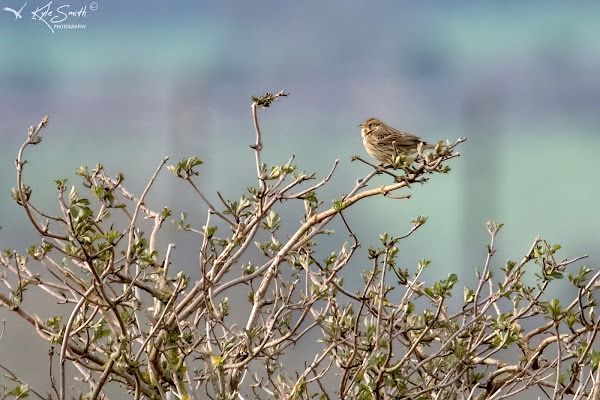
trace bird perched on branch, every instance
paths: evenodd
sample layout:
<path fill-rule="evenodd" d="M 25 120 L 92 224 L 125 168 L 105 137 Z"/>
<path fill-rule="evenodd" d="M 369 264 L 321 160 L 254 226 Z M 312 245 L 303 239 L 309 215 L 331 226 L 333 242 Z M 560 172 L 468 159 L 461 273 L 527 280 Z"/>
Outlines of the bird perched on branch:
<path fill-rule="evenodd" d="M 409 155 L 416 152 L 420 143 L 423 143 L 423 149 L 434 149 L 435 145 L 426 143 L 416 136 L 400 131 L 388 126 L 377 118 L 370 118 L 360 125 L 364 146 L 368 154 L 383 163 L 392 164 L 395 157 L 399 155 Z"/>

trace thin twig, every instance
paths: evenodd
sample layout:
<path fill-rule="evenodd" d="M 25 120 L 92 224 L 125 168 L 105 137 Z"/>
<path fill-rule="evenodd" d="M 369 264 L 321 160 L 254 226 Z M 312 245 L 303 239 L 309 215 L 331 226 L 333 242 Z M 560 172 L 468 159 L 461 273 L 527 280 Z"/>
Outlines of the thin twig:
<path fill-rule="evenodd" d="M 154 173 L 143 192 L 138 201 L 136 205 L 134 213 L 131 220 L 129 228 L 128 243 L 126 255 L 126 263 L 125 270 L 127 271 L 129 266 L 132 261 L 132 252 L 134 233 L 134 229 L 136 224 L 137 216 L 146 196 L 159 173 L 163 166 L 168 161 L 169 157 L 165 157 L 161 162 Z"/>
<path fill-rule="evenodd" d="M 212 213 L 218 216 L 229 224 L 233 229 L 237 229 L 238 225 L 230 220 L 217 210 L 204 195 L 200 190 L 188 176 L 186 179 L 191 185 L 196 192 L 208 206 Z"/>

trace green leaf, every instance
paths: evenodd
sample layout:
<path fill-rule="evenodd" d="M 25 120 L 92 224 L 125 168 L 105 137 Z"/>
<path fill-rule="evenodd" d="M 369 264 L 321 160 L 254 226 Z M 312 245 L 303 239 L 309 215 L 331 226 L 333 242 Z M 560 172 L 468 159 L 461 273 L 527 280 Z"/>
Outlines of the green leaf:
<path fill-rule="evenodd" d="M 337 260 L 337 256 L 333 251 L 332 254 L 328 257 L 325 260 L 326 265 L 332 265 Z"/>
<path fill-rule="evenodd" d="M 335 211 L 339 213 L 340 212 L 345 208 L 345 204 L 343 200 L 337 199 L 335 200 L 333 200 L 333 207 L 335 210 Z"/>
<path fill-rule="evenodd" d="M 591 271 L 592 270 L 584 266 L 581 266 L 579 271 L 577 275 L 568 274 L 568 278 L 571 283 L 578 288 L 582 288 L 586 286 L 586 283 L 587 277 Z"/>
<path fill-rule="evenodd" d="M 187 216 L 187 213 L 183 212 L 180 215 L 180 219 L 178 220 L 174 220 L 173 222 L 175 226 L 176 226 L 178 230 L 189 230 L 191 227 L 191 225 L 186 223 L 185 221 Z"/>
<path fill-rule="evenodd" d="M 417 226 L 421 226 L 421 225 L 425 224 L 428 219 L 428 217 L 426 216 L 419 216 L 413 220 L 409 221 L 412 223 Z"/>
<path fill-rule="evenodd" d="M 210 227 L 206 228 L 206 226 L 203 226 L 203 228 L 206 234 L 209 239 L 213 237 L 216 232 L 218 228 L 217 226 Z"/>
<path fill-rule="evenodd" d="M 103 337 L 110 335 L 110 330 L 106 329 L 104 329 L 105 321 L 103 318 L 96 323 L 91 327 L 94 328 L 94 339 L 97 340 Z"/>
<path fill-rule="evenodd" d="M 279 97 L 285 97 L 289 95 L 290 94 L 282 91 L 281 92 L 275 95 L 272 94 L 267 92 L 266 94 L 259 97 L 253 96 L 251 96 L 252 101 L 259 107 L 264 108 L 266 108 L 270 106 L 273 102 L 277 101 Z"/>
<path fill-rule="evenodd" d="M 418 269 L 421 270 L 427 268 L 428 268 L 432 261 L 423 259 L 424 260 L 419 260 L 418 265 Z"/>
<path fill-rule="evenodd" d="M 62 191 L 66 190 L 66 182 L 69 180 L 65 179 L 58 179 L 53 182 L 55 182 L 57 186 L 57 190 Z"/>
<path fill-rule="evenodd" d="M 228 298 L 226 297 L 224 297 L 222 301 L 220 303 L 218 307 L 218 314 L 221 319 L 223 319 L 227 316 L 229 315 L 229 309 Z"/>
<path fill-rule="evenodd" d="M 62 316 L 58 315 L 50 318 L 45 321 L 45 325 L 49 327 L 59 327 L 60 324 L 62 320 Z"/>
<path fill-rule="evenodd" d="M 502 228 L 504 224 L 494 221 L 488 221 L 487 223 L 486 221 L 486 226 L 490 235 L 496 235 L 501 228 Z"/>
<path fill-rule="evenodd" d="M 238 202 L 234 202 L 226 201 L 226 209 L 223 214 L 228 214 L 233 216 L 237 222 L 242 218 L 250 214 L 251 213 L 247 210 L 251 205 L 250 200 L 243 195 Z"/>
<path fill-rule="evenodd" d="M 472 303 L 474 300 L 474 291 L 471 289 L 467 287 L 464 287 L 464 294 L 463 292 L 464 301 L 465 305 L 468 304 Z"/>
<path fill-rule="evenodd" d="M 545 309 L 546 307 L 546 312 L 548 313 L 550 318 L 556 322 L 557 321 L 562 317 L 562 308 L 559 303 L 559 300 L 555 298 L 556 299 L 553 299 L 549 302 L 544 303 Z"/>
<path fill-rule="evenodd" d="M 263 229 L 267 230 L 273 233 L 279 228 L 281 220 L 279 214 L 271 210 L 262 224 Z"/>
<path fill-rule="evenodd" d="M 555 279 L 561 279 L 563 278 L 563 274 L 559 272 L 555 271 L 553 272 L 549 275 L 549 276 Z"/>
<path fill-rule="evenodd" d="M 29 396 L 29 390 L 28 385 L 20 385 L 15 388 L 15 389 L 8 393 L 8 395 L 13 396 L 15 396 L 16 399 L 20 399 L 25 398 Z"/>
<path fill-rule="evenodd" d="M 92 194 L 97 197 L 100 198 L 102 195 L 104 191 L 104 188 L 100 186 L 93 186 L 92 189 Z"/>
<path fill-rule="evenodd" d="M 186 179 L 190 177 L 199 175 L 199 172 L 195 168 L 195 167 L 204 163 L 196 157 L 192 157 L 190 158 L 184 158 L 174 166 L 167 166 L 168 170 L 176 176 L 181 178 Z"/>
<path fill-rule="evenodd" d="M 590 364 L 592 368 L 592 371 L 596 371 L 598 368 L 600 361 L 600 352 L 599 352 L 592 350 L 590 352 Z"/>

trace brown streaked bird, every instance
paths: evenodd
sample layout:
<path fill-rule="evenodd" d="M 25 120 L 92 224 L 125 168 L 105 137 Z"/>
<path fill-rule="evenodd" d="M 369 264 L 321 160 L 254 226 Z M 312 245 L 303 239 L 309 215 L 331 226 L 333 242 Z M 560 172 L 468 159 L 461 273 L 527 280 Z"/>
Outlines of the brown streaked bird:
<path fill-rule="evenodd" d="M 416 136 L 400 131 L 388 126 L 377 118 L 370 118 L 360 125 L 364 146 L 368 154 L 382 163 L 393 164 L 393 158 L 397 155 L 408 155 L 416 152 L 419 143 L 423 143 L 423 149 L 434 149 L 435 145 L 426 143 Z"/>

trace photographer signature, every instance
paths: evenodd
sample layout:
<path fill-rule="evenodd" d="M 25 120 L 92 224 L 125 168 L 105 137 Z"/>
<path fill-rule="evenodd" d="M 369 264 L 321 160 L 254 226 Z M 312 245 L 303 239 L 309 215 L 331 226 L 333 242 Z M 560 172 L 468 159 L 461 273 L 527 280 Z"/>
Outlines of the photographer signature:
<path fill-rule="evenodd" d="M 86 10 L 88 6 L 84 6 L 78 11 L 67 11 L 71 8 L 69 4 L 62 5 L 53 10 L 51 9 L 52 1 L 42 7 L 37 7 L 35 11 L 32 12 L 32 19 L 41 21 L 47 25 L 50 30 L 54 33 L 54 30 L 50 24 L 57 24 L 65 21 L 72 16 L 85 18 L 87 14 Z"/>
<path fill-rule="evenodd" d="M 55 24 L 61 24 L 71 18 L 87 18 L 88 7 L 86 4 L 77 10 L 72 10 L 70 4 L 65 4 L 53 7 L 53 0 L 42 6 L 37 6 L 34 11 L 31 11 L 31 19 L 43 22 L 54 34 Z M 14 14 L 15 20 L 23 18 L 21 14 L 27 3 L 27 1 L 18 11 L 12 8 L 4 7 L 3 10 Z M 95 11 L 97 8 L 97 2 L 90 3 L 90 10 Z"/>

